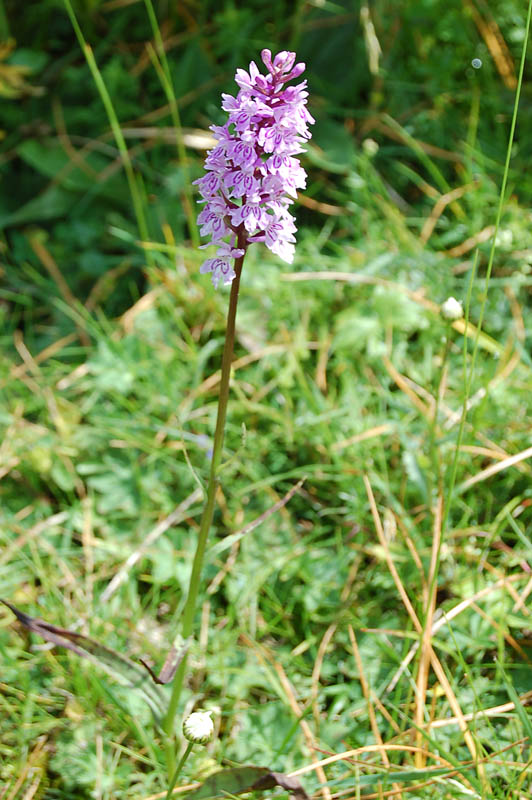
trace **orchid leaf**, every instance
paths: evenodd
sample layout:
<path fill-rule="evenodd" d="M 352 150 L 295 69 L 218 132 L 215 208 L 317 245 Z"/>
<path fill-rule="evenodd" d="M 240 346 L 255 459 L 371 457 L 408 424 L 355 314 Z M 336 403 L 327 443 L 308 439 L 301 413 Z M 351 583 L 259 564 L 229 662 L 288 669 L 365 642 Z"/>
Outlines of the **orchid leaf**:
<path fill-rule="evenodd" d="M 40 636 L 46 641 L 69 650 L 97 665 L 123 685 L 139 692 L 150 707 L 156 721 L 160 725 L 164 716 L 167 700 L 165 694 L 150 679 L 150 675 L 156 683 L 168 682 L 159 678 L 143 663 L 139 664 L 118 652 L 85 635 L 65 629 L 29 615 L 4 600 L 0 600 L 5 605 L 14 613 L 20 623 L 30 631 Z M 178 652 L 172 648 L 161 673 L 164 679 L 175 669 L 183 655 L 183 651 Z"/>
<path fill-rule="evenodd" d="M 199 788 L 188 794 L 188 797 L 194 800 L 206 800 L 210 798 L 225 797 L 246 792 L 272 788 L 279 786 L 289 792 L 292 800 L 308 800 L 308 796 L 298 780 L 281 773 L 273 772 L 265 767 L 246 765 L 219 771 L 208 777 Z"/>

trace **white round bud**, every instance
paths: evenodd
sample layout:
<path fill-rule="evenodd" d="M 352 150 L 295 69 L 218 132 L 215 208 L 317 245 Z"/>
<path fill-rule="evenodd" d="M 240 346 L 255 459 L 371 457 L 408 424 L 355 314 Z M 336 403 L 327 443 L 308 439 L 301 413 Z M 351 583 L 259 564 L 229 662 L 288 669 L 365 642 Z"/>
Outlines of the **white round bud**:
<path fill-rule="evenodd" d="M 455 321 L 459 319 L 463 316 L 463 310 L 461 302 L 451 296 L 441 305 L 440 311 L 443 318 L 448 321 Z"/>
<path fill-rule="evenodd" d="M 189 742 L 197 744 L 205 744 L 212 739 L 214 731 L 214 725 L 211 716 L 212 711 L 198 711 L 191 714 L 183 721 L 183 732 L 184 736 Z"/>
<path fill-rule="evenodd" d="M 471 63 L 472 67 L 475 69 L 479 69 L 482 67 L 482 63 L 481 59 L 477 58 L 474 58 Z"/>
<path fill-rule="evenodd" d="M 379 144 L 375 140 L 371 138 L 367 138 L 362 141 L 362 148 L 365 154 L 370 158 L 375 156 L 379 150 Z"/>

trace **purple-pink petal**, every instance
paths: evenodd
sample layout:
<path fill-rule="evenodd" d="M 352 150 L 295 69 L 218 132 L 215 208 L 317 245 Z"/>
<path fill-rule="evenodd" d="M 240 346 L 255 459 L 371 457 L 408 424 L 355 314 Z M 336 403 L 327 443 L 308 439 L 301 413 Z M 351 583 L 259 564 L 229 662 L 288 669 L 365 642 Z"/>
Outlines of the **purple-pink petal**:
<path fill-rule="evenodd" d="M 263 76 L 254 61 L 249 64 L 249 71 L 238 69 L 234 78 L 240 89 L 236 97 L 223 93 L 221 106 L 228 114 L 228 120 L 224 126 L 210 126 L 218 143 L 208 154 L 205 163 L 207 174 L 195 181 L 205 206 L 198 216 L 201 234 L 210 237 L 210 243 L 217 245 L 216 257 L 205 261 L 200 271 L 211 273 L 214 286 L 230 283 L 235 278 L 231 260 L 243 256 L 249 243 L 263 241 L 270 250 L 289 262 L 293 260 L 296 226 L 288 208 L 297 194 L 297 189 L 305 186 L 306 174 L 296 157 L 310 137 L 308 125 L 314 122 L 306 107 L 308 94 L 305 80 L 294 86 L 284 85 L 301 75 L 305 68 L 303 62 L 295 63 L 295 52 L 283 51 L 272 57 L 271 51 L 264 49 L 260 55 L 268 73 Z M 237 233 L 240 246 L 236 247 Z"/>

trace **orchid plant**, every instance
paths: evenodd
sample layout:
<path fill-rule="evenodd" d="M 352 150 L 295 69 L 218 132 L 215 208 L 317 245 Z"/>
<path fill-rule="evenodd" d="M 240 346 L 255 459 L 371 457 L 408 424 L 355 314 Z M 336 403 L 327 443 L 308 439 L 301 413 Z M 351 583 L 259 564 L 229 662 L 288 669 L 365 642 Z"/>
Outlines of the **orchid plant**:
<path fill-rule="evenodd" d="M 294 258 L 296 224 L 290 208 L 297 196 L 297 190 L 306 186 L 306 174 L 296 156 L 304 151 L 303 146 L 311 137 L 307 124 L 315 122 L 306 107 L 308 93 L 305 80 L 296 85 L 285 86 L 304 72 L 305 63 L 295 63 L 296 53 L 283 51 L 272 58 L 270 50 L 264 49 L 260 55 L 268 73 L 263 76 L 254 62 L 249 63 L 249 72 L 241 69 L 236 70 L 235 80 L 239 88 L 237 96 L 223 94 L 222 108 L 230 115 L 223 126 L 210 126 L 218 143 L 208 154 L 205 163 L 206 174 L 195 181 L 205 205 L 198 217 L 201 235 L 210 237 L 210 242 L 201 247 L 217 246 L 216 255 L 203 263 L 199 272 L 211 274 L 214 287 L 231 284 L 218 404 L 217 418 L 207 492 L 183 615 L 181 632 L 184 639 L 191 637 L 207 539 L 212 522 L 221 461 L 235 333 L 236 312 L 241 273 L 246 252 L 251 243 L 262 242 L 273 252 L 290 264 Z M 167 753 L 168 774 L 173 787 L 181 764 L 175 768 L 174 721 L 186 669 L 186 655 L 176 671 L 165 726 L 168 740 Z"/>

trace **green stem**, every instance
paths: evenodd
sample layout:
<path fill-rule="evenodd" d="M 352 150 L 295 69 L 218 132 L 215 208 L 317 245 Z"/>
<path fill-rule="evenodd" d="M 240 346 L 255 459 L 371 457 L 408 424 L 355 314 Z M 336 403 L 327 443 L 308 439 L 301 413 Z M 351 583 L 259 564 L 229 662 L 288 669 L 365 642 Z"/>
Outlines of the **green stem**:
<path fill-rule="evenodd" d="M 429 449 L 432 462 L 432 469 L 429 480 L 429 490 L 428 502 L 431 507 L 439 487 L 441 478 L 441 468 L 438 445 L 437 441 L 438 437 L 438 423 L 440 408 L 440 399 L 442 383 L 444 379 L 448 356 L 450 351 L 452 323 L 447 321 L 446 328 L 445 341 L 438 383 L 436 388 L 435 397 L 435 404 L 430 427 L 430 442 Z"/>
<path fill-rule="evenodd" d="M 70 19 L 80 46 L 84 54 L 89 68 L 105 109 L 125 171 L 132 199 L 140 237 L 145 242 L 149 241 L 148 230 L 144 209 L 144 205 L 127 146 L 110 96 L 94 56 L 92 49 L 85 39 L 76 17 L 70 0 L 64 0 L 65 7 Z M 146 255 L 146 259 L 150 265 L 153 260 L 149 250 Z"/>
<path fill-rule="evenodd" d="M 430 439 L 430 447 L 432 463 L 432 475 L 430 481 L 430 491 L 428 499 L 429 507 L 433 510 L 433 514 L 437 513 L 437 498 L 440 492 L 443 492 L 441 462 L 438 445 L 438 423 L 442 383 L 445 377 L 445 372 L 452 342 L 452 322 L 448 321 L 446 326 L 445 342 L 439 379 L 436 391 L 434 414 L 431 424 Z M 443 528 L 438 538 L 433 571 L 428 589 L 427 608 L 423 628 L 423 637 L 425 634 L 425 629 L 431 618 L 431 609 L 433 608 L 434 598 L 436 592 L 443 539 Z"/>
<path fill-rule="evenodd" d="M 474 342 L 469 375 L 467 371 L 467 336 L 464 336 L 464 371 L 465 389 L 460 426 L 451 471 L 451 475 L 447 493 L 447 501 L 444 506 L 442 525 L 442 535 L 446 529 L 451 507 L 451 501 L 455 485 L 460 448 L 462 441 L 467 413 L 467 407 L 474 374 L 478 349 L 483 323 L 495 253 L 497 245 L 497 240 L 506 194 L 506 189 L 512 152 L 525 65 L 528 42 L 532 16 L 532 0 L 529 0 L 525 30 L 517 86 L 515 95 L 513 112 L 508 141 L 503 177 L 499 198 L 495 224 L 486 272 L 484 289 Z M 466 306 L 466 327 L 469 321 L 469 310 L 474 276 L 477 262 L 476 258 L 472 274 Z"/>
<path fill-rule="evenodd" d="M 183 766 L 187 759 L 193 747 L 193 743 L 189 742 L 185 751 L 176 768 L 171 780 L 167 791 L 166 800 L 170 800 L 172 792 L 176 784 Z"/>
<path fill-rule="evenodd" d="M 188 163 L 181 123 L 179 109 L 173 86 L 172 75 L 168 62 L 165 49 L 152 0 L 145 0 L 145 4 L 155 40 L 159 61 L 154 52 L 149 51 L 155 68 L 158 74 L 169 104 L 175 133 L 179 162 L 183 177 L 183 200 L 190 238 L 194 247 L 199 247 L 199 239 L 195 216 L 190 183 L 188 173 Z"/>
<path fill-rule="evenodd" d="M 219 482 L 218 472 L 221 463 L 229 390 L 231 367 L 234 346 L 236 315 L 241 274 L 244 256 L 235 260 L 234 270 L 235 274 L 231 287 L 222 364 L 216 425 L 206 503 L 202 515 L 187 597 L 183 613 L 182 634 L 185 640 L 192 634 L 196 606 L 207 539 L 214 513 L 215 497 Z M 186 654 L 179 666 L 174 678 L 171 697 L 164 725 L 164 729 L 167 736 L 166 755 L 168 774 L 173 772 L 175 757 L 173 738 L 174 719 L 178 706 L 187 664 Z M 238 247 L 245 249 L 245 239 L 242 233 L 238 238 Z"/>

